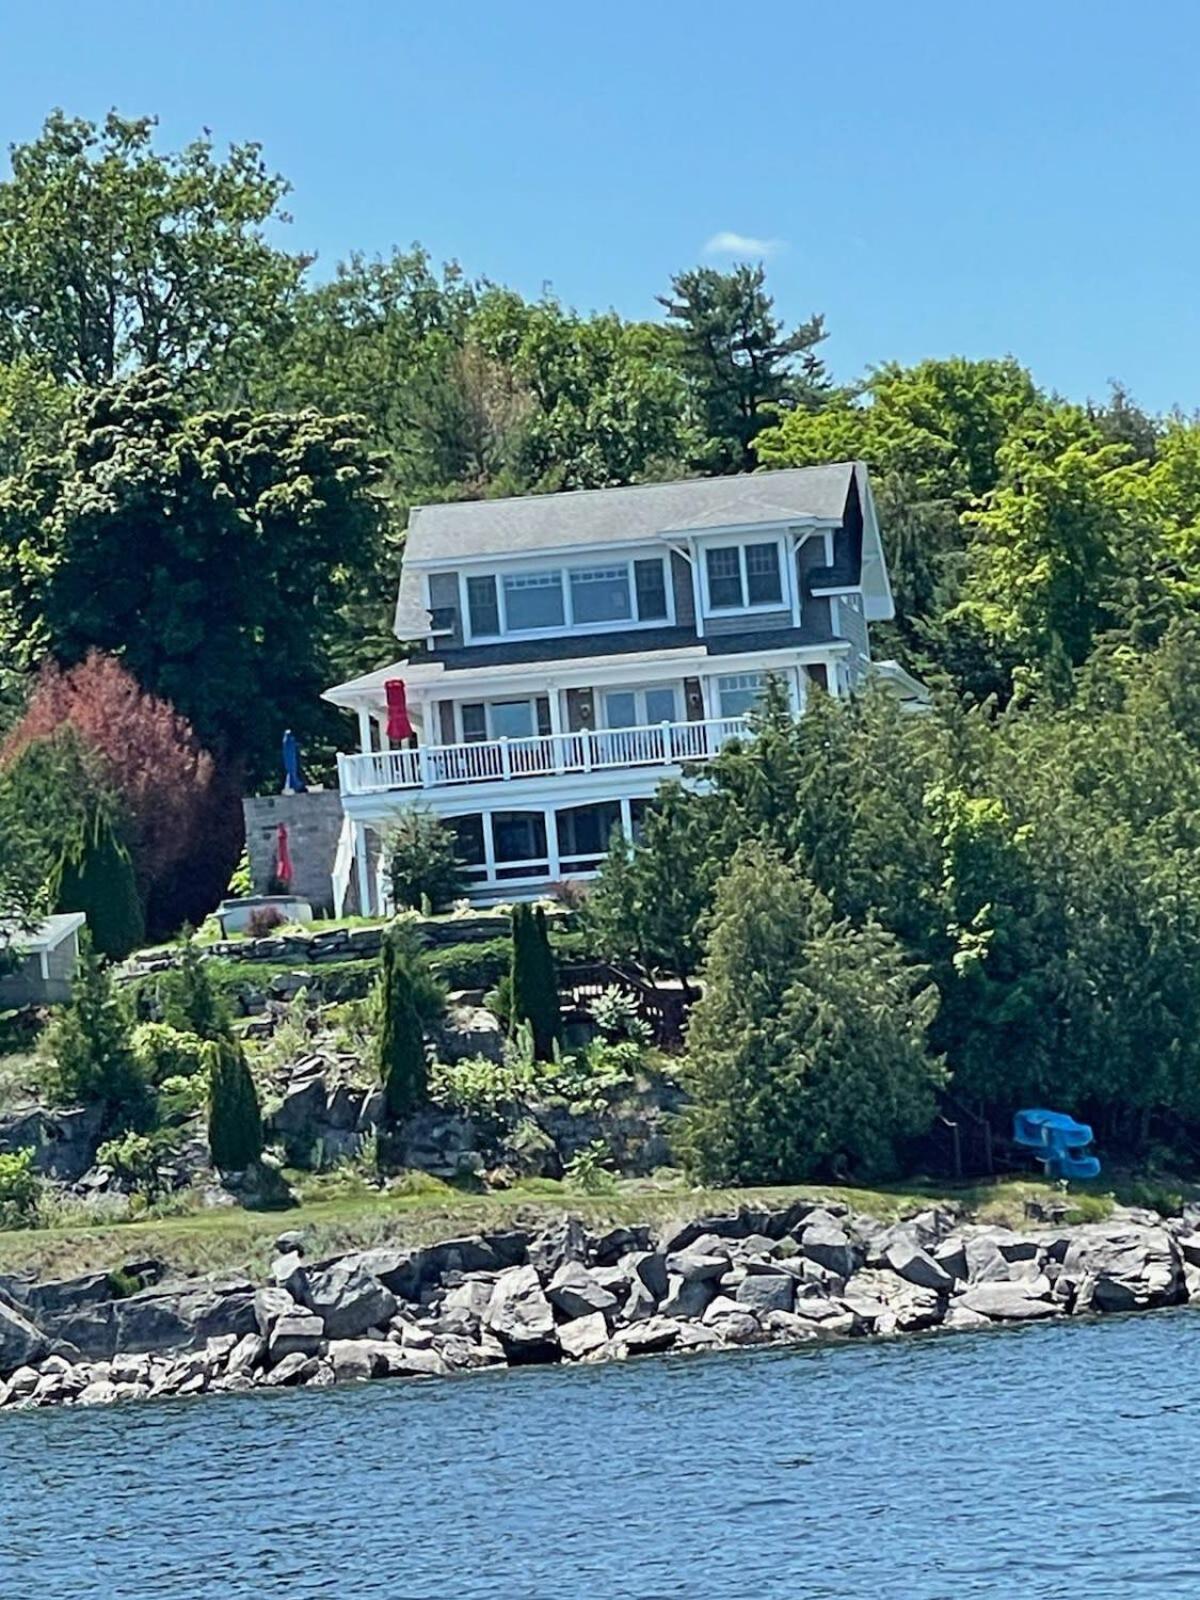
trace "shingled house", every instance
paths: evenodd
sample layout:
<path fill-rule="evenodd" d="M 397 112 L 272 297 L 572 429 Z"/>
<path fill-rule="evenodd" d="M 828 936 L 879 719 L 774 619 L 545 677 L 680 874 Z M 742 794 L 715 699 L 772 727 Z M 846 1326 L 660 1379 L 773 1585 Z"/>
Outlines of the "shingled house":
<path fill-rule="evenodd" d="M 893 602 L 867 470 L 861 461 L 751 475 L 418 507 L 410 515 L 394 629 L 411 646 L 405 658 L 328 690 L 324 698 L 357 714 L 359 751 L 338 759 L 344 822 L 335 875 L 335 905 L 344 906 L 352 889 L 363 909 L 379 909 L 382 888 L 372 867 L 372 841 L 404 807 L 423 806 L 454 826 L 472 897 L 483 903 L 541 893 L 554 881 L 594 873 L 616 825 L 631 834 L 660 783 L 712 758 L 727 740 L 747 734 L 747 716 L 771 674 L 783 681 L 799 715 L 813 683 L 840 697 L 877 672 L 910 704 L 921 701 L 922 688 L 894 663 L 871 661 L 869 624 L 894 616 Z"/>

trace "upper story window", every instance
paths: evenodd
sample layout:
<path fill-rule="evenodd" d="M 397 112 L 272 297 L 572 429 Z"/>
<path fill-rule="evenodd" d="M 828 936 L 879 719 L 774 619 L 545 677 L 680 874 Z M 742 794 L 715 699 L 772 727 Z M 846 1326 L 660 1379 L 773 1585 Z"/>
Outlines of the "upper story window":
<path fill-rule="evenodd" d="M 665 560 L 658 556 L 646 559 L 614 561 L 608 564 L 470 576 L 466 580 L 466 603 L 471 639 L 478 640 L 506 635 L 567 628 L 598 629 L 621 623 L 642 624 L 669 619 Z"/>
<path fill-rule="evenodd" d="M 783 604 L 782 580 L 778 540 L 766 542 L 710 547 L 705 554 L 709 610 L 742 610 L 754 607 L 779 606 Z"/>

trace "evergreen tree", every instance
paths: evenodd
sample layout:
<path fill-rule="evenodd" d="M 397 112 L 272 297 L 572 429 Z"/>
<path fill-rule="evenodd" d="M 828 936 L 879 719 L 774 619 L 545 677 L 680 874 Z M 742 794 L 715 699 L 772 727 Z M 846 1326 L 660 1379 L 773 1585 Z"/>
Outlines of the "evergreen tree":
<path fill-rule="evenodd" d="M 703 994 L 689 1027 L 687 1076 L 693 1099 L 682 1119 L 681 1144 L 690 1167 L 704 1182 L 793 1183 L 819 1176 L 880 1176 L 893 1169 L 897 1142 L 925 1130 L 932 1120 L 940 1068 L 926 1048 L 925 1032 L 936 1008 L 936 993 L 908 963 L 894 938 L 872 923 L 861 929 L 834 920 L 827 899 L 771 847 L 753 839 L 740 847 L 717 889 Z"/>
<path fill-rule="evenodd" d="M 209 1085 L 208 1141 L 213 1164 L 224 1172 L 241 1172 L 256 1164 L 262 1155 L 264 1140 L 261 1111 L 257 1093 L 244 1053 L 239 1043 L 227 1036 L 209 1041 L 203 1049 Z"/>
<path fill-rule="evenodd" d="M 383 941 L 379 995 L 379 1066 L 388 1117 L 393 1122 L 408 1116 L 425 1103 L 428 1097 L 428 1068 L 422 1024 L 418 1009 L 418 991 L 412 967 L 412 954 L 401 929 L 388 929 Z"/>
<path fill-rule="evenodd" d="M 132 1045 L 130 1020 L 113 987 L 110 975 L 96 956 L 89 934 L 85 930 L 80 937 L 80 960 L 73 984 L 72 1002 L 57 1015 L 46 1034 L 43 1047 L 47 1060 L 46 1085 L 55 1103 L 102 1106 L 102 1131 L 138 1124 L 146 1117 L 149 1106 L 147 1087 Z"/>
<path fill-rule="evenodd" d="M 543 908 L 520 903 L 513 907 L 512 920 L 511 1005 L 510 1024 L 514 1037 L 524 1024 L 531 1030 L 535 1058 L 539 1060 L 552 1060 L 562 1032 L 556 969 Z"/>
<path fill-rule="evenodd" d="M 55 905 L 60 912 L 84 911 L 97 952 L 112 960 L 121 961 L 145 940 L 145 924 L 130 855 L 117 836 L 112 817 L 97 811 L 79 838 L 67 849 L 60 864 Z"/>
<path fill-rule="evenodd" d="M 788 335 L 774 312 L 773 298 L 766 292 L 764 267 L 740 264 L 727 273 L 706 266 L 675 275 L 670 294 L 658 298 L 667 311 L 668 324 L 677 330 L 684 371 L 690 380 L 699 429 L 704 440 L 697 463 L 705 472 L 726 473 L 752 470 L 757 463 L 754 445 L 758 434 L 794 406 L 815 406 L 825 400 L 829 383 L 822 360 L 813 352 L 824 336 L 823 319 L 816 315 Z"/>
<path fill-rule="evenodd" d="M 232 1037 L 229 1016 L 212 983 L 198 947 L 189 937 L 184 943 L 178 966 L 167 977 L 163 985 L 163 1021 L 182 1032 L 188 1032 L 206 1041 L 221 1041 Z"/>

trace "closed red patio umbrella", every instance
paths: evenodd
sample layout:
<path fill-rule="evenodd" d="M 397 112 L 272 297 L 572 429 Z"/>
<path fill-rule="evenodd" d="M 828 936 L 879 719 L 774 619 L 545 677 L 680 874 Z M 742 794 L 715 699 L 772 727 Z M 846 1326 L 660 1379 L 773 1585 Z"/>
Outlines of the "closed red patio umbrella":
<path fill-rule="evenodd" d="M 276 876 L 280 882 L 290 888 L 293 876 L 293 869 L 290 852 L 287 827 L 283 824 L 279 824 L 277 832 L 277 853 Z"/>
<path fill-rule="evenodd" d="M 403 680 L 389 680 L 384 684 L 388 712 L 387 735 L 391 740 L 402 740 L 412 737 L 414 732 L 407 706 L 406 688 Z"/>

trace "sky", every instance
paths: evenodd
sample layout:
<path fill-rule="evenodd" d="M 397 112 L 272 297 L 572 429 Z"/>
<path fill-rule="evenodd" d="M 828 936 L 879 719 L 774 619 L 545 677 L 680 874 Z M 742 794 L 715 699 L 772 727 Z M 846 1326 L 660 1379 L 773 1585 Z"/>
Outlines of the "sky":
<path fill-rule="evenodd" d="M 291 183 L 289 247 L 317 253 L 320 274 L 354 249 L 373 255 L 420 240 L 434 256 L 536 296 L 545 288 L 582 311 L 613 307 L 626 316 L 652 316 L 673 272 L 697 263 L 766 258 L 769 285 L 788 324 L 821 311 L 829 332 L 824 353 L 841 382 L 884 360 L 1015 354 L 1046 385 L 1073 399 L 1100 398 L 1117 378 L 1149 409 L 1200 408 L 1200 110 L 1193 77 L 1200 43 L 1200 3 L 1178 0 L 1134 9 L 1118 0 L 879 0 L 576 4 L 526 0 L 134 0 L 0 0 L 0 143 L 30 140 L 51 107 L 94 119 L 110 108 L 160 117 L 162 143 L 179 146 L 207 126 L 219 144 L 254 138 Z"/>

